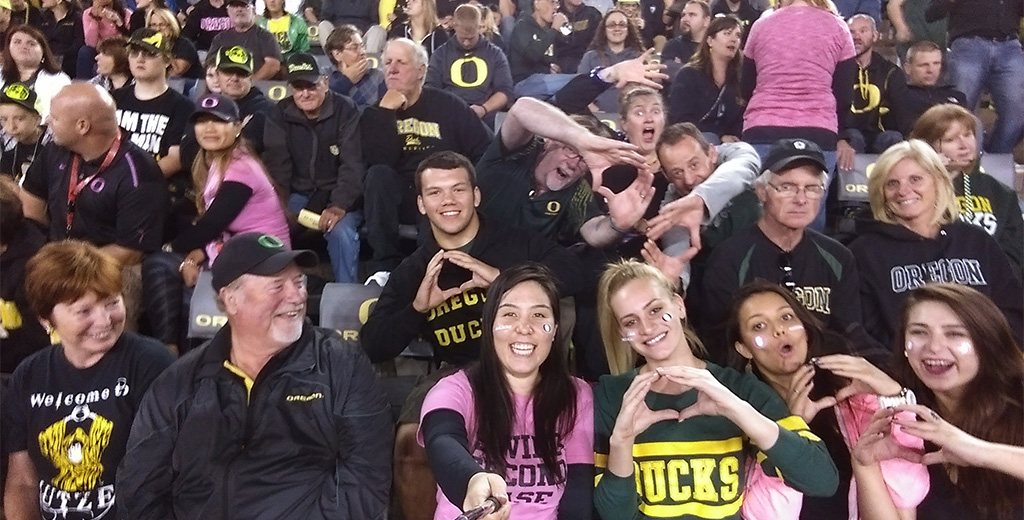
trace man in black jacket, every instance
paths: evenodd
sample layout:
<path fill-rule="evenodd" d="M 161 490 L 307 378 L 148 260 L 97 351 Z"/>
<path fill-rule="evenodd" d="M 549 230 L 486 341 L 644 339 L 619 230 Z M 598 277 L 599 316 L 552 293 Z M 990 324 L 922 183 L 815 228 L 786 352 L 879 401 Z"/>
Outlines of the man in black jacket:
<path fill-rule="evenodd" d="M 272 144 L 271 148 L 284 150 L 283 156 L 270 173 L 278 186 L 288 192 L 288 211 L 297 214 L 304 209 L 319 215 L 318 230 L 324 234 L 336 282 L 358 283 L 359 229 L 362 222 L 362 211 L 354 206 L 362 193 L 364 170 L 359 137 L 359 111 L 350 99 L 329 90 L 326 77 L 320 74 L 314 57 L 307 53 L 298 53 L 287 60 L 288 81 L 295 93 L 281 101 L 269 115 L 274 124 L 268 125 L 266 137 Z"/>
<path fill-rule="evenodd" d="M 907 78 L 907 87 L 904 91 L 902 98 L 897 101 L 901 108 L 897 124 L 902 135 L 910 135 L 914 125 L 919 117 L 932 106 L 949 103 L 966 106 L 966 96 L 952 85 L 940 83 L 943 70 L 943 51 L 939 46 L 929 40 L 923 40 L 914 44 L 908 49 L 904 66 Z"/>
<path fill-rule="evenodd" d="M 174 363 L 151 386 L 136 417 L 117 479 L 118 503 L 132 520 L 179 518 L 225 518 L 384 519 L 391 480 L 392 425 L 384 391 L 362 349 L 354 341 L 342 339 L 336 332 L 312 326 L 305 318 L 307 295 L 306 278 L 300 268 L 317 264 L 312 251 L 290 251 L 274 236 L 254 232 L 239 234 L 226 242 L 212 267 L 212 282 L 228 322 L 208 343 Z"/>

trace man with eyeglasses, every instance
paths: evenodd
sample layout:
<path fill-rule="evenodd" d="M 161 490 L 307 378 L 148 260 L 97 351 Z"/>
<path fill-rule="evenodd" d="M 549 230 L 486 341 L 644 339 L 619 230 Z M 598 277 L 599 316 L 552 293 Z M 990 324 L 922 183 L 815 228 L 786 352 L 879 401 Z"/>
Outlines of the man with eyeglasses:
<path fill-rule="evenodd" d="M 702 286 L 696 289 L 703 313 L 697 324 L 703 339 L 723 338 L 734 290 L 759 278 L 774 282 L 790 290 L 799 301 L 825 323 L 827 327 L 852 339 L 857 349 L 875 346 L 862 338 L 859 284 L 855 263 L 851 252 L 838 242 L 809 228 L 825 196 L 826 164 L 823 151 L 813 142 L 802 139 L 784 139 L 773 144 L 763 163 L 762 173 L 754 182 L 754 189 L 762 207 L 762 215 L 755 225 L 737 233 L 717 247 L 708 260 Z M 725 361 L 731 345 L 710 344 L 709 351 L 712 361 Z"/>
<path fill-rule="evenodd" d="M 117 477 L 118 503 L 127 518 L 221 518 L 384 519 L 391 482 L 392 425 L 386 395 L 358 341 L 342 338 L 336 331 L 314 327 L 306 317 L 307 281 L 302 269 L 317 265 L 317 257 L 311 250 L 290 251 L 278 237 L 252 232 L 237 235 L 225 242 L 211 269 L 218 304 L 228 321 L 210 341 L 169 367 L 151 386 L 136 416 Z"/>
<path fill-rule="evenodd" d="M 362 162 L 359 129 L 359 112 L 352 100 L 328 89 L 326 76 L 321 75 L 315 59 L 309 53 L 297 53 L 286 60 L 287 80 L 294 94 L 280 101 L 270 115 L 273 125 L 269 125 L 266 137 L 272 148 L 283 150 L 280 167 L 270 172 L 278 186 L 286 191 L 288 211 L 297 215 L 304 209 L 320 215 L 318 228 L 325 238 L 336 282 L 358 283 L 359 236 L 358 229 L 362 222 L 362 208 L 354 206 L 362 194 L 365 169 Z"/>

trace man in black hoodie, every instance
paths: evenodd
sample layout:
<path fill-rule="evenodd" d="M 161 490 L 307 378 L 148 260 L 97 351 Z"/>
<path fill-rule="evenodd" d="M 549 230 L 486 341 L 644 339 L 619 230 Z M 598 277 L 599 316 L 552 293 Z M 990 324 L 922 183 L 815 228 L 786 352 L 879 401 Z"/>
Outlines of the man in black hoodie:
<path fill-rule="evenodd" d="M 874 19 L 866 14 L 859 14 L 850 18 L 848 23 L 857 53 L 858 76 L 852 88 L 854 93 L 847 127 L 841 130 L 837 148 L 838 155 L 837 162 L 840 169 L 852 169 L 855 153 L 881 153 L 893 144 L 903 140 L 903 135 L 896 129 L 897 113 L 900 109 L 898 101 L 903 98 L 903 92 L 906 88 L 906 80 L 900 68 L 873 50 L 879 38 Z"/>
<path fill-rule="evenodd" d="M 902 98 L 896 101 L 901 108 L 898 115 L 897 128 L 905 135 L 909 135 L 918 118 L 931 107 L 940 104 L 952 103 L 962 106 L 966 105 L 966 96 L 952 85 L 940 83 L 943 70 L 943 53 L 941 48 L 933 42 L 925 40 L 912 45 L 907 52 L 904 68 L 907 78 L 907 87 L 903 92 Z"/>

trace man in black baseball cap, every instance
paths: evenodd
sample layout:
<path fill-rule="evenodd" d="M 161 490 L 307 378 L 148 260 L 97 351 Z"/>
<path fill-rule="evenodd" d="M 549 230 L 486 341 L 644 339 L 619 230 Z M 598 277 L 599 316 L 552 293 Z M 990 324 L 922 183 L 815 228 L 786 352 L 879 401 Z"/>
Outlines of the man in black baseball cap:
<path fill-rule="evenodd" d="M 37 94 L 28 86 L 22 83 L 16 82 L 7 84 L 0 92 L 0 124 L 7 135 L 11 136 L 15 142 L 13 148 L 0 155 L 0 174 L 10 175 L 16 180 L 20 181 L 28 167 L 32 162 L 41 145 L 48 141 L 45 135 L 45 128 L 42 124 L 41 107 Z"/>
<path fill-rule="evenodd" d="M 716 248 L 708 259 L 701 289 L 702 314 L 697 325 L 702 338 L 723 338 L 733 294 L 738 288 L 757 279 L 768 280 L 784 287 L 829 328 L 850 338 L 860 348 L 875 348 L 860 325 L 859 283 L 852 254 L 842 244 L 809 228 L 826 196 L 826 162 L 819 146 L 805 139 L 783 139 L 773 144 L 765 158 L 761 174 L 754 182 L 754 189 L 762 207 L 762 214 L 756 225 L 736 233 Z M 722 362 L 733 345 L 708 345 L 712 360 Z"/>
<path fill-rule="evenodd" d="M 236 518 L 383 518 L 391 479 L 392 425 L 385 393 L 358 341 L 344 338 L 335 331 L 312 326 L 305 316 L 307 295 L 306 278 L 300 268 L 315 265 L 317 256 L 309 250 L 292 251 L 274 235 L 252 232 L 239 234 L 226 241 L 210 269 L 218 303 L 227 316 L 227 324 L 207 343 L 173 365 L 150 388 L 128 442 L 124 465 L 119 469 L 117 485 L 129 491 L 117 500 L 129 519 L 153 514 L 160 517 L 207 518 L 211 511 L 231 511 Z M 203 489 L 204 493 L 171 493 L 171 489 Z"/>
<path fill-rule="evenodd" d="M 256 24 L 256 14 L 254 5 L 248 0 L 229 0 L 226 7 L 228 15 L 231 21 L 232 28 L 223 31 L 213 38 L 210 49 L 241 47 L 253 55 L 253 65 L 251 71 L 256 80 L 266 80 L 273 79 L 280 71 L 283 61 L 280 46 L 273 34 Z"/>
<path fill-rule="evenodd" d="M 289 58 L 286 64 L 288 81 L 294 94 L 280 101 L 268 116 L 272 124 L 267 124 L 267 142 L 270 147 L 281 150 L 279 166 L 272 161 L 267 167 L 277 184 L 288 192 L 288 210 L 296 214 L 305 209 L 320 215 L 318 230 L 324 234 L 336 281 L 346 283 L 358 283 L 358 261 L 360 249 L 359 229 L 363 220 L 362 212 L 356 204 L 362 194 L 364 170 L 359 135 L 359 111 L 350 99 L 329 90 L 326 76 L 321 75 L 313 56 L 307 53 L 297 53 Z"/>

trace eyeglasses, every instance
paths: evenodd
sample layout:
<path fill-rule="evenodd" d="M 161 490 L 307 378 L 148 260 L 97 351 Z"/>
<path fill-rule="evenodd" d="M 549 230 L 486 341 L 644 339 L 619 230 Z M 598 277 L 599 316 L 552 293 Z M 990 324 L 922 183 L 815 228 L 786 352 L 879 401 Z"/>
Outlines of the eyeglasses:
<path fill-rule="evenodd" d="M 353 52 L 357 52 L 363 48 L 363 45 L 360 43 L 351 43 L 342 47 L 342 50 L 345 50 Z"/>
<path fill-rule="evenodd" d="M 150 52 L 146 50 L 137 47 L 133 47 L 128 49 L 128 57 L 136 57 L 155 58 L 159 56 L 159 54 Z"/>
<path fill-rule="evenodd" d="M 581 154 L 569 145 L 563 144 L 562 145 L 563 150 L 570 160 L 581 159 Z"/>
<path fill-rule="evenodd" d="M 767 185 L 774 189 L 782 198 L 793 198 L 802 191 L 808 199 L 818 199 L 822 198 L 825 192 L 825 186 L 822 184 L 817 184 L 802 186 L 790 183 L 784 183 L 780 185 L 775 185 L 769 182 Z"/>
<path fill-rule="evenodd" d="M 791 253 L 787 252 L 783 252 L 779 257 L 778 266 L 782 274 L 780 284 L 785 288 L 791 292 L 794 292 L 797 286 L 793 276 L 792 257 Z"/>

